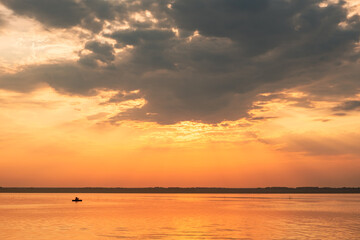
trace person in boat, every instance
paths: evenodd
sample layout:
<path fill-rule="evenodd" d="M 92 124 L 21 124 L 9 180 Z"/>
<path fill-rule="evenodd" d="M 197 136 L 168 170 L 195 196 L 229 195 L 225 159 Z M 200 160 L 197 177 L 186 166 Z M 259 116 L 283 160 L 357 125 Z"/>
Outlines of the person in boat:
<path fill-rule="evenodd" d="M 77 197 L 75 197 L 75 201 L 78 201 L 80 199 Z"/>

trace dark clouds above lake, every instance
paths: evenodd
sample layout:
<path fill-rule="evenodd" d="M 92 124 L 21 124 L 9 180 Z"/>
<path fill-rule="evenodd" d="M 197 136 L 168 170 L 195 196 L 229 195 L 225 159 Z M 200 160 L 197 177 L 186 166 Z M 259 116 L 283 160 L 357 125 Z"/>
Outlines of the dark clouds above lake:
<path fill-rule="evenodd" d="M 321 0 L 227 0 L 123 1 L 85 0 L 80 1 L 64 0 L 0 0 L 3 4 L 17 15 L 34 19 L 50 30 L 64 29 L 70 32 L 76 27 L 85 29 L 91 33 L 83 37 L 85 43 L 77 61 L 28 66 L 18 73 L 0 75 L 0 87 L 17 91 L 30 91 L 47 84 L 63 94 L 91 95 L 98 89 L 118 90 L 129 92 L 139 89 L 139 93 L 132 93 L 130 99 L 145 98 L 148 103 L 140 109 L 133 109 L 109 119 L 114 122 L 126 119 L 149 121 L 155 121 L 162 124 L 170 124 L 186 120 L 192 120 L 213 123 L 245 117 L 257 95 L 264 92 L 274 92 L 293 87 L 301 87 L 310 94 L 320 97 L 336 93 L 349 96 L 355 94 L 359 86 L 358 63 L 358 53 L 355 49 L 359 41 L 360 31 L 360 22 L 358 14 L 350 17 L 343 1 L 320 8 Z M 111 99 L 110 103 L 125 101 L 130 98 L 120 95 Z M 150 13 L 140 21 L 133 17 L 135 13 L 144 14 L 144 10 Z M 342 86 L 334 90 L 329 88 L 327 81 L 333 85 Z M 128 28 L 115 28 L 114 26 L 127 23 Z M 101 42 L 97 36 L 107 40 Z"/>

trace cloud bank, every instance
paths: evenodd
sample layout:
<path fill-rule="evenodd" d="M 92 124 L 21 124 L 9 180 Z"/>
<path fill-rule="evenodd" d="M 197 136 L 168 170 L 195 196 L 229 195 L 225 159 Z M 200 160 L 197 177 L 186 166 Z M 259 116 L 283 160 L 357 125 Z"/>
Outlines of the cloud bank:
<path fill-rule="evenodd" d="M 208 123 L 216 123 L 226 120 L 234 120 L 248 116 L 248 112 L 259 93 L 280 91 L 289 88 L 299 87 L 315 96 L 321 97 L 330 95 L 334 92 L 346 96 L 351 96 L 357 93 L 360 86 L 358 75 L 359 55 L 356 49 L 359 43 L 360 29 L 360 19 L 358 15 L 349 16 L 344 1 L 326 4 L 320 0 L 227 0 L 156 0 L 142 1 L 68 0 L 0 0 L 2 4 L 18 16 L 34 19 L 51 31 L 64 30 L 78 34 L 74 29 L 81 29 L 88 33 L 81 35 L 84 42 L 77 61 L 70 61 L 28 66 L 15 73 L 0 75 L 0 88 L 18 91 L 31 91 L 39 87 L 47 85 L 64 94 L 90 95 L 101 89 L 133 93 L 126 96 L 121 94 L 111 99 L 109 104 L 143 97 L 147 102 L 142 108 L 132 109 L 112 117 L 109 121 L 116 122 L 126 119 L 157 122 L 161 124 L 171 124 L 181 121 L 193 120 Z M 331 86 L 343 86 L 335 89 Z"/>

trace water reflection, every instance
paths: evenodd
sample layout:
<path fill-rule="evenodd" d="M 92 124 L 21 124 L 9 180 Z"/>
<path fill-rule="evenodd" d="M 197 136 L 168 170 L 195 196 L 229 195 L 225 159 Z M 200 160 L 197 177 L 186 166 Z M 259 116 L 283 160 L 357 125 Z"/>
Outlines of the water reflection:
<path fill-rule="evenodd" d="M 358 239 L 360 235 L 360 195 L 290 195 L 265 195 L 235 194 L 231 195 L 209 194 L 85 194 L 78 195 L 85 201 L 77 204 L 72 202 L 73 194 L 14 194 L 2 193 L 0 197 L 0 239 L 5 240 L 22 239 L 20 240 L 34 239 L 38 240 L 45 239 L 59 240 L 68 239 L 82 240 L 91 239 L 229 239 Z"/>

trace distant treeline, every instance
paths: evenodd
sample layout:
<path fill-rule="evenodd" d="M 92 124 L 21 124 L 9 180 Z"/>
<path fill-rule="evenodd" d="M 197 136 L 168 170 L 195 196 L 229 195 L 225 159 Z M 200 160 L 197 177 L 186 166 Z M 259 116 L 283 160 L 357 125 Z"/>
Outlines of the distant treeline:
<path fill-rule="evenodd" d="M 85 188 L 14 188 L 0 187 L 0 193 L 214 193 L 233 194 L 240 193 L 249 194 L 253 193 L 266 194 L 286 194 L 290 193 L 295 194 L 314 194 L 319 193 L 323 194 L 330 193 L 360 193 L 360 188 L 353 188 L 345 187 L 341 188 L 317 187 L 298 187 L 294 188 L 280 187 L 252 188 L 207 188 L 201 187 L 187 188 L 173 187 L 165 188 L 161 187 L 145 188 L 93 188 L 89 187 Z"/>

